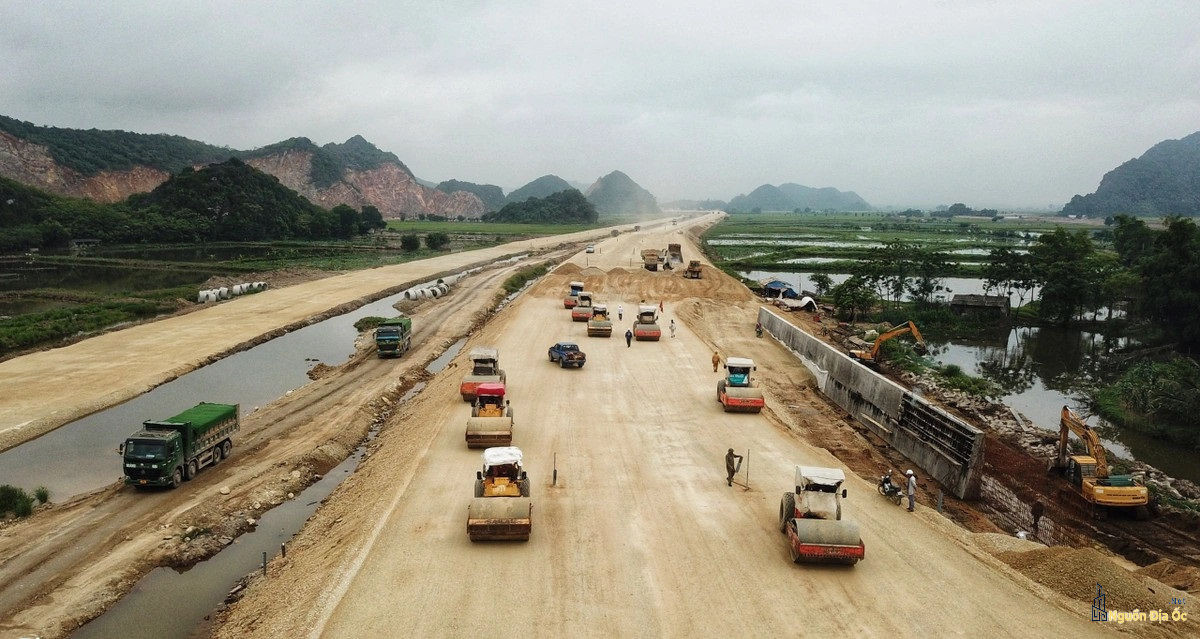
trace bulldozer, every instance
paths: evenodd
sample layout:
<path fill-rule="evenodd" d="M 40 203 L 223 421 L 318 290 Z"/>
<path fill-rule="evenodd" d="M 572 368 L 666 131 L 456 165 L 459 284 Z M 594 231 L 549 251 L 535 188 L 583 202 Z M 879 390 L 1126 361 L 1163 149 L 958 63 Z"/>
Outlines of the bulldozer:
<path fill-rule="evenodd" d="M 1060 417 L 1060 430 L 1055 467 L 1062 471 L 1074 491 L 1060 491 L 1060 495 L 1097 519 L 1105 519 L 1111 510 L 1129 510 L 1139 519 L 1149 518 L 1149 493 L 1141 475 L 1110 475 L 1105 452 L 1098 435 L 1068 407 L 1063 406 Z M 1087 455 L 1070 455 L 1069 436 L 1073 432 L 1086 445 Z"/>
<path fill-rule="evenodd" d="M 701 279 L 701 264 L 700 260 L 690 260 L 688 265 L 683 274 L 684 279 Z"/>
<path fill-rule="evenodd" d="M 571 309 L 577 305 L 579 293 L 583 291 L 585 285 L 584 282 L 578 281 L 573 281 L 569 283 L 569 293 L 563 300 L 564 308 Z"/>
<path fill-rule="evenodd" d="M 848 354 L 852 359 L 871 368 L 878 368 L 881 361 L 881 348 L 884 343 L 894 338 L 907 333 L 911 333 L 916 341 L 918 351 L 922 352 L 927 348 L 922 335 L 913 322 L 909 321 L 905 324 L 894 327 L 884 332 L 877 337 L 871 349 L 867 351 L 850 349 Z"/>
<path fill-rule="evenodd" d="M 841 499 L 846 497 L 847 492 L 842 486 L 845 480 L 844 472 L 839 469 L 796 465 L 795 470 L 795 492 L 785 492 L 781 500 L 779 515 L 780 531 L 787 536 L 791 559 L 795 564 L 808 562 L 854 564 L 865 557 L 865 548 L 857 524 L 842 520 Z"/>
<path fill-rule="evenodd" d="M 497 382 L 487 382 L 479 385 L 476 390 L 476 395 L 470 417 L 466 423 L 465 439 L 469 448 L 482 448 L 511 445 L 514 421 L 510 401 L 505 398 L 505 384 Z"/>
<path fill-rule="evenodd" d="M 756 370 L 756 366 L 752 359 L 746 358 L 729 357 L 724 363 L 727 373 L 726 378 L 718 381 L 717 386 L 717 401 L 722 404 L 725 412 L 750 412 L 759 413 L 765 406 L 765 401 L 761 390 L 750 379 L 751 371 Z"/>
<path fill-rule="evenodd" d="M 490 347 L 473 347 L 470 352 L 469 357 L 472 364 L 472 371 L 466 375 L 460 385 L 460 395 L 465 402 L 475 402 L 476 390 L 480 384 L 488 382 L 498 382 L 503 383 L 507 380 L 504 371 L 499 368 L 499 360 L 498 349 Z"/>
<path fill-rule="evenodd" d="M 571 316 L 572 320 L 577 322 L 581 321 L 586 322 L 592 317 L 593 313 L 592 307 L 594 296 L 593 292 L 581 291 L 578 295 L 578 300 L 577 304 L 571 311 Z"/>
<path fill-rule="evenodd" d="M 607 306 L 603 304 L 595 303 L 592 307 L 592 315 L 587 324 L 587 335 L 598 337 L 611 337 L 612 333 L 612 322 L 609 316 Z"/>
<path fill-rule="evenodd" d="M 467 531 L 471 541 L 505 540 L 529 540 L 532 526 L 532 503 L 530 499 L 530 483 L 522 463 L 522 452 L 518 447 L 489 447 L 482 452 L 483 469 L 476 473 L 474 496 L 468 507 Z"/>

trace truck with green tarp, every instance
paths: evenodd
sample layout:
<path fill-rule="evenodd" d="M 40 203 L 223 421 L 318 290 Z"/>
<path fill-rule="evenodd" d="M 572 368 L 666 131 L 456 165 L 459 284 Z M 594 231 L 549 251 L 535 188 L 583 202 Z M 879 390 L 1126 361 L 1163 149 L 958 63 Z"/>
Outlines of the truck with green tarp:
<path fill-rule="evenodd" d="M 404 354 L 411 346 L 412 328 L 412 322 L 411 318 L 401 316 L 387 319 L 381 322 L 375 330 L 375 339 L 378 357 L 398 357 Z"/>
<path fill-rule="evenodd" d="M 203 402 L 167 420 L 143 422 L 142 429 L 130 435 L 118 449 L 123 458 L 124 482 L 135 487 L 168 486 L 173 488 L 195 476 L 201 468 L 215 464 L 229 456 L 232 450 L 231 436 L 240 429 L 239 405 L 209 403 Z"/>

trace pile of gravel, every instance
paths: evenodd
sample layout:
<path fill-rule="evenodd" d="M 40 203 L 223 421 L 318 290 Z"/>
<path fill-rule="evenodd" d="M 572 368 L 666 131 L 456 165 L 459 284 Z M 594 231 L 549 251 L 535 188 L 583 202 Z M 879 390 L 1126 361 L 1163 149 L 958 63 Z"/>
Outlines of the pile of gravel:
<path fill-rule="evenodd" d="M 1104 588 L 1107 609 L 1113 611 L 1152 610 L 1167 609 L 1172 596 L 1182 597 L 1186 595 L 1158 582 L 1130 572 L 1117 565 L 1095 549 L 1058 546 L 1023 552 L 1006 552 L 996 555 L 1003 561 L 1035 581 L 1077 601 L 1090 604 L 1097 595 L 1097 583 Z"/>
<path fill-rule="evenodd" d="M 1016 553 L 1027 552 L 1047 548 L 1043 544 L 1033 541 L 1001 533 L 978 533 L 971 536 L 977 546 L 991 555 L 999 555 L 1003 553 Z"/>
<path fill-rule="evenodd" d="M 1152 578 L 1173 588 L 1195 595 L 1200 595 L 1200 570 L 1194 567 L 1179 565 L 1168 559 L 1164 559 L 1138 570 L 1137 574 Z"/>

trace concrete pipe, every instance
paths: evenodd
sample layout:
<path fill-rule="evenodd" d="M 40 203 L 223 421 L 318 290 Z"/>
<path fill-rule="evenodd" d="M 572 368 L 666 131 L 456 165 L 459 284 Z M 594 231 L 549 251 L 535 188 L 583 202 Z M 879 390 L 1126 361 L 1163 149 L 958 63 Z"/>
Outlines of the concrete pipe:
<path fill-rule="evenodd" d="M 218 295 L 220 299 L 229 299 L 231 296 L 229 287 L 220 287 L 218 290 Z"/>

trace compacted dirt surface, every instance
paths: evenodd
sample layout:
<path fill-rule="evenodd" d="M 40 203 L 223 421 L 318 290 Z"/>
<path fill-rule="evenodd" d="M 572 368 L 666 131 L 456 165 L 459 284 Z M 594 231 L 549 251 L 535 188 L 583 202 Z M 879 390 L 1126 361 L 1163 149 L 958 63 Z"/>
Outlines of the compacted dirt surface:
<path fill-rule="evenodd" d="M 351 273 L 257 295 L 260 316 L 319 297 L 323 302 L 250 327 L 233 326 L 217 307 L 80 342 L 111 340 L 111 345 L 21 369 L 53 386 L 35 398 L 37 383 L 3 398 L 5 426 L 27 433 L 54 423 L 44 406 L 61 405 L 56 415 L 81 414 L 138 392 L 289 325 L 408 282 L 524 250 L 548 252 L 525 261 L 569 259 L 502 310 L 493 314 L 498 286 L 519 264 L 484 269 L 443 299 L 414 306 L 415 349 L 400 360 L 377 360 L 367 344 L 348 363 L 319 371 L 317 380 L 246 417 L 233 457 L 174 491 L 140 494 L 119 485 L 41 510 L 32 519 L 0 529 L 0 636 L 61 637 L 108 606 L 154 565 L 186 563 L 216 551 L 266 510 L 342 460 L 372 426 L 380 427 L 364 461 L 322 505 L 263 576 L 250 576 L 204 634 L 217 637 L 488 636 L 521 632 L 547 636 L 796 636 L 1075 636 L 1114 633 L 1117 625 L 1091 622 L 1087 595 L 1098 574 L 1131 599 L 1127 607 L 1110 598 L 1109 610 L 1128 610 L 1184 594 L 1135 575 L 1102 555 L 1038 556 L 1042 546 L 1003 535 L 968 505 L 951 501 L 944 516 L 929 507 L 936 484 L 922 481 L 921 506 L 912 514 L 877 495 L 871 478 L 900 460 L 864 437 L 812 387 L 813 379 L 789 352 L 752 332 L 759 304 L 746 288 L 707 265 L 701 280 L 640 269 L 639 249 L 683 243 L 685 260 L 699 257 L 693 238 L 713 216 L 607 237 L 562 237 L 454 256 L 402 273 Z M 471 345 L 499 347 L 514 413 L 514 444 L 522 448 L 533 485 L 533 530 L 529 541 L 472 543 L 466 536 L 466 514 L 481 456 L 463 441 L 469 408 L 457 394 Z M 792 565 L 778 521 L 779 496 L 792 488 L 795 464 L 849 468 L 844 518 L 857 523 L 868 552 L 857 566 Z M 717 399 L 713 352 L 755 359 L 768 408 L 760 414 L 723 413 Z M 171 332 L 213 336 L 196 361 L 176 362 L 167 343 L 140 336 L 142 348 L 156 348 L 126 371 L 153 368 L 142 376 L 117 372 L 132 334 L 170 322 Z M 572 321 L 561 300 L 571 280 L 581 280 L 613 311 L 624 306 L 611 338 L 586 337 L 586 324 Z M 626 344 L 623 334 L 640 301 L 663 305 L 661 341 Z M 563 338 L 577 341 L 589 357 L 582 370 L 562 369 L 548 361 L 547 347 Z M 1121 625 L 1143 636 L 1189 636 L 1198 626 L 1192 621 Z M 63 405 L 51 363 L 77 370 L 77 406 Z M 423 366 L 460 336 L 470 334 L 466 347 L 444 371 L 431 376 Z M 728 447 L 747 457 L 736 485 L 726 485 L 723 458 Z M 0 363 L 0 381 L 7 389 L 18 377 L 7 366 L 51 351 Z M 567 244 L 586 240 L 597 242 L 591 255 Z M 418 381 L 426 384 L 411 400 L 398 401 Z"/>

